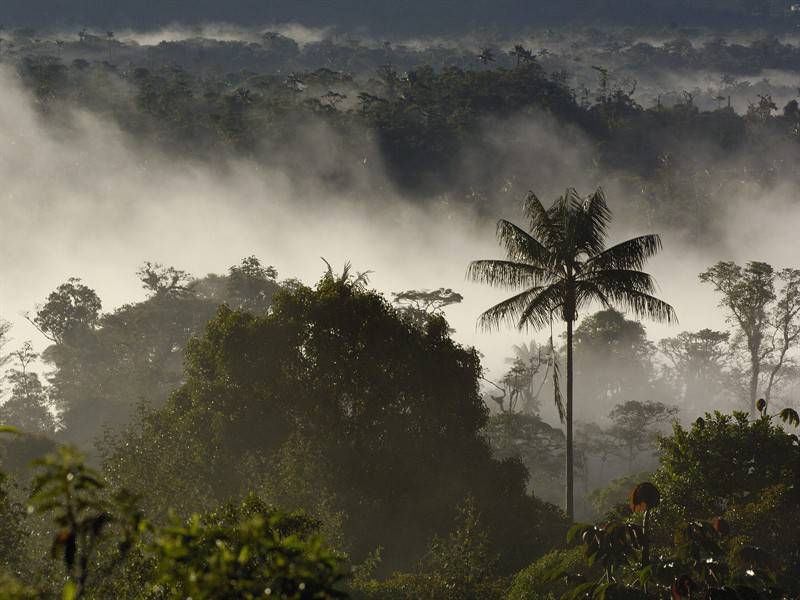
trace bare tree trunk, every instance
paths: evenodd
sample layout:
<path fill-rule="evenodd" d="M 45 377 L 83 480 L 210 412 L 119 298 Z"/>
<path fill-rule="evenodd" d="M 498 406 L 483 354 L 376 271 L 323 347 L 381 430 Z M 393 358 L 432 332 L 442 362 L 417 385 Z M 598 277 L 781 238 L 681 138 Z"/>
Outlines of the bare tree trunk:
<path fill-rule="evenodd" d="M 565 510 L 567 518 L 572 521 L 574 517 L 574 475 L 573 470 L 574 466 L 573 447 L 573 320 L 567 320 L 567 392 L 566 415 L 566 457 L 565 490 Z"/>

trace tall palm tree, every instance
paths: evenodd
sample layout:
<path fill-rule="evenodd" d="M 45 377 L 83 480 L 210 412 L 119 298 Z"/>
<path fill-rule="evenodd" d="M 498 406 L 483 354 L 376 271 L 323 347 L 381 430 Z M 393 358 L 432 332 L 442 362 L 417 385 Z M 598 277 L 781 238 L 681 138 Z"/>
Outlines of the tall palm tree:
<path fill-rule="evenodd" d="M 662 248 L 659 235 L 643 235 L 606 248 L 605 241 L 611 214 L 601 188 L 584 199 L 573 189 L 569 189 L 547 210 L 532 192 L 524 202 L 524 213 L 528 220 L 530 233 L 506 220 L 498 221 L 497 235 L 507 254 L 507 260 L 481 260 L 470 263 L 467 276 L 474 281 L 521 291 L 485 311 L 478 320 L 485 329 L 492 329 L 508 321 L 521 330 L 528 328 L 540 329 L 551 323 L 555 314 L 566 323 L 567 349 L 566 458 L 565 512 L 571 520 L 574 514 L 573 477 L 573 326 L 581 310 L 594 302 L 607 308 L 615 306 L 639 316 L 670 322 L 676 319 L 673 308 L 653 295 L 656 285 L 651 276 L 641 271 L 645 263 Z"/>

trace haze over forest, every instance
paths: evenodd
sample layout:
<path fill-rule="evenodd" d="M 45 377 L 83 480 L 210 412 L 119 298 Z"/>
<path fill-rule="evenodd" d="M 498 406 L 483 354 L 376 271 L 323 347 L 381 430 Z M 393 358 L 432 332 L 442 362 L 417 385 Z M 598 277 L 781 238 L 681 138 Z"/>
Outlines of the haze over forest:
<path fill-rule="evenodd" d="M 800 5 L 778 0 L 491 2 L 230 1 L 168 2 L 5 0 L 0 8 L 0 461 L 0 598 L 206 598 L 503 599 L 717 597 L 797 598 L 800 591 L 800 529 L 791 516 L 800 508 L 800 398 L 800 201 Z"/>

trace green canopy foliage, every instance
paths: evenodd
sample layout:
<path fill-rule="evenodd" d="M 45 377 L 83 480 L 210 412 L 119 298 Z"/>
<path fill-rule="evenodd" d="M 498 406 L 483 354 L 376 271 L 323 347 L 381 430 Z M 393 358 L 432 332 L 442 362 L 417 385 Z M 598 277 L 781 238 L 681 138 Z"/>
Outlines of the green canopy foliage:
<path fill-rule="evenodd" d="M 213 317 L 219 305 L 225 303 L 259 312 L 265 311 L 279 287 L 273 267 L 264 267 L 254 256 L 231 268 L 229 275 L 224 277 L 213 275 L 194 281 L 183 271 L 146 262 L 138 274 L 149 294 L 144 301 L 124 305 L 110 313 L 100 314 L 100 301 L 95 292 L 74 278 L 60 286 L 37 311 L 34 321 L 54 343 L 43 352 L 42 358 L 56 369 L 50 380 L 49 399 L 60 412 L 63 438 L 88 449 L 105 427 L 117 427 L 129 421 L 137 404 L 144 403 L 157 407 L 162 406 L 171 392 L 183 383 L 184 349 L 190 338 L 201 331 L 207 321 Z"/>
<path fill-rule="evenodd" d="M 453 507 L 468 495 L 473 496 L 490 532 L 491 546 L 509 568 L 544 546 L 561 521 L 556 512 L 526 494 L 526 469 L 516 460 L 495 461 L 481 433 L 488 415 L 477 386 L 482 367 L 475 352 L 451 341 L 443 318 L 431 318 L 423 330 L 402 317 L 379 295 L 364 288 L 362 277 L 336 276 L 331 271 L 313 288 L 301 286 L 276 294 L 270 313 L 260 316 L 222 307 L 200 338 L 191 341 L 187 354 L 187 379 L 163 410 L 145 416 L 105 449 L 107 470 L 114 481 L 140 491 L 149 490 L 155 511 L 174 506 L 194 511 L 244 492 L 260 481 L 284 488 L 287 498 L 295 470 L 318 478 L 312 483 L 330 497 L 330 509 L 348 516 L 343 525 L 348 544 L 357 558 L 382 545 L 387 567 L 400 566 L 423 551 L 430 538 L 451 520 Z"/>

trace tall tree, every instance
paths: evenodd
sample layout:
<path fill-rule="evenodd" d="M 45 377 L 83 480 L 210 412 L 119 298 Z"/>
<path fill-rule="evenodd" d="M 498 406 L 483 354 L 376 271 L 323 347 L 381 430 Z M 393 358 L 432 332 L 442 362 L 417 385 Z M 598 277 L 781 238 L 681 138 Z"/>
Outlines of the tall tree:
<path fill-rule="evenodd" d="M 96 326 L 100 317 L 101 302 L 95 291 L 83 284 L 79 278 L 70 278 L 49 295 L 44 305 L 37 307 L 36 316 L 30 321 L 43 335 L 56 344 L 73 344 Z"/>
<path fill-rule="evenodd" d="M 743 267 L 733 262 L 720 262 L 699 275 L 701 281 L 711 283 L 722 296 L 720 305 L 729 311 L 728 320 L 737 324 L 744 339 L 750 364 L 749 383 L 749 407 L 757 414 L 758 385 L 763 361 L 769 352 L 769 348 L 764 343 L 770 325 L 768 307 L 775 299 L 775 274 L 771 265 L 761 262 L 749 262 Z"/>
<path fill-rule="evenodd" d="M 574 331 L 574 355 L 576 363 L 575 377 L 592 382 L 591 388 L 578 395 L 578 402 L 590 402 L 596 409 L 596 414 L 605 414 L 617 404 L 655 395 L 654 367 L 652 359 L 655 349 L 654 345 L 648 340 L 644 326 L 638 321 L 626 318 L 624 314 L 614 309 L 605 309 L 597 312 L 583 319 Z"/>
<path fill-rule="evenodd" d="M 730 388 L 730 374 L 728 370 L 730 354 L 729 333 L 704 329 L 697 332 L 682 332 L 675 337 L 662 339 L 658 346 L 661 353 L 667 360 L 664 370 L 665 377 L 682 401 L 683 407 L 693 414 L 700 410 L 704 412 L 709 410 L 709 400 L 723 395 L 726 389 Z"/>
<path fill-rule="evenodd" d="M 11 369 L 7 376 L 12 388 L 10 397 L 0 408 L 0 420 L 3 424 L 15 426 L 28 433 L 53 434 L 56 427 L 55 419 L 50 409 L 46 391 L 39 378 L 38 374 L 29 370 L 30 365 L 40 357 L 34 352 L 30 342 L 26 341 L 23 346 L 12 354 L 17 363 L 17 368 Z"/>
<path fill-rule="evenodd" d="M 601 189 L 583 198 L 573 189 L 569 189 L 547 210 L 532 192 L 524 202 L 524 213 L 528 220 L 530 233 L 505 219 L 498 222 L 497 235 L 507 254 L 507 260 L 481 260 L 471 263 L 467 276 L 476 281 L 522 291 L 490 308 L 481 315 L 480 322 L 488 330 L 508 321 L 521 330 L 531 327 L 539 329 L 552 324 L 554 315 L 566 322 L 567 367 L 565 511 L 570 519 L 574 516 L 573 434 L 573 328 L 581 310 L 596 302 L 607 308 L 618 306 L 640 316 L 669 322 L 676 318 L 673 308 L 653 295 L 656 286 L 651 276 L 641 271 L 646 261 L 661 249 L 660 236 L 653 234 L 636 237 L 606 249 L 605 242 L 611 213 Z"/>
<path fill-rule="evenodd" d="M 278 272 L 273 266 L 263 266 L 256 256 L 252 255 L 243 259 L 239 265 L 230 266 L 227 284 L 228 302 L 231 306 L 256 313 L 265 311 L 270 305 L 273 295 L 279 288 L 277 281 Z"/>
<path fill-rule="evenodd" d="M 274 495 L 303 501 L 330 494 L 330 511 L 355 516 L 342 525 L 354 555 L 363 555 L 381 544 L 385 561 L 399 565 L 423 552 L 432 532 L 439 531 L 456 504 L 469 494 L 475 498 L 492 532 L 493 545 L 514 568 L 536 551 L 537 541 L 558 518 L 525 493 L 526 471 L 518 460 L 495 461 L 482 431 L 489 417 L 479 387 L 481 368 L 476 351 L 453 343 L 443 319 L 432 318 L 424 329 L 410 326 L 380 295 L 366 289 L 363 275 L 328 272 L 314 289 L 303 286 L 276 294 L 271 311 L 258 316 L 224 307 L 187 349 L 186 381 L 159 412 L 134 425 L 108 446 L 106 467 L 116 482 L 147 493 L 159 512 L 175 503 L 187 512 L 262 485 Z"/>
<path fill-rule="evenodd" d="M 444 309 L 448 306 L 461 303 L 463 296 L 449 288 L 439 288 L 435 290 L 424 289 L 420 290 L 415 289 L 398 292 L 392 294 L 397 311 L 404 317 L 410 320 L 415 326 L 422 327 L 427 323 L 432 316 L 442 316 Z"/>
<path fill-rule="evenodd" d="M 772 330 L 771 341 L 770 364 L 768 368 L 764 397 L 766 401 L 770 401 L 774 387 L 778 382 L 783 371 L 790 361 L 790 352 L 800 337 L 800 270 L 796 269 L 786 268 L 781 270 L 776 274 L 780 287 L 776 296 L 776 301 L 770 313 L 770 322 Z"/>
<path fill-rule="evenodd" d="M 614 407 L 609 416 L 613 424 L 609 432 L 616 440 L 619 447 L 625 451 L 629 474 L 633 474 L 633 466 L 637 454 L 649 449 L 655 450 L 656 437 L 660 430 L 669 425 L 671 420 L 678 412 L 677 407 L 667 405 L 661 402 L 629 400 Z"/>
<path fill-rule="evenodd" d="M 193 278 L 186 272 L 175 268 L 171 266 L 166 267 L 158 263 L 152 263 L 148 261 L 137 271 L 137 275 L 142 283 L 143 288 L 147 291 L 150 296 L 158 298 L 184 295 L 188 293 L 188 287 Z"/>
<path fill-rule="evenodd" d="M 0 318 L 0 367 L 2 367 L 10 360 L 11 356 L 3 353 L 3 349 L 10 340 L 8 334 L 11 328 L 11 323 Z"/>

